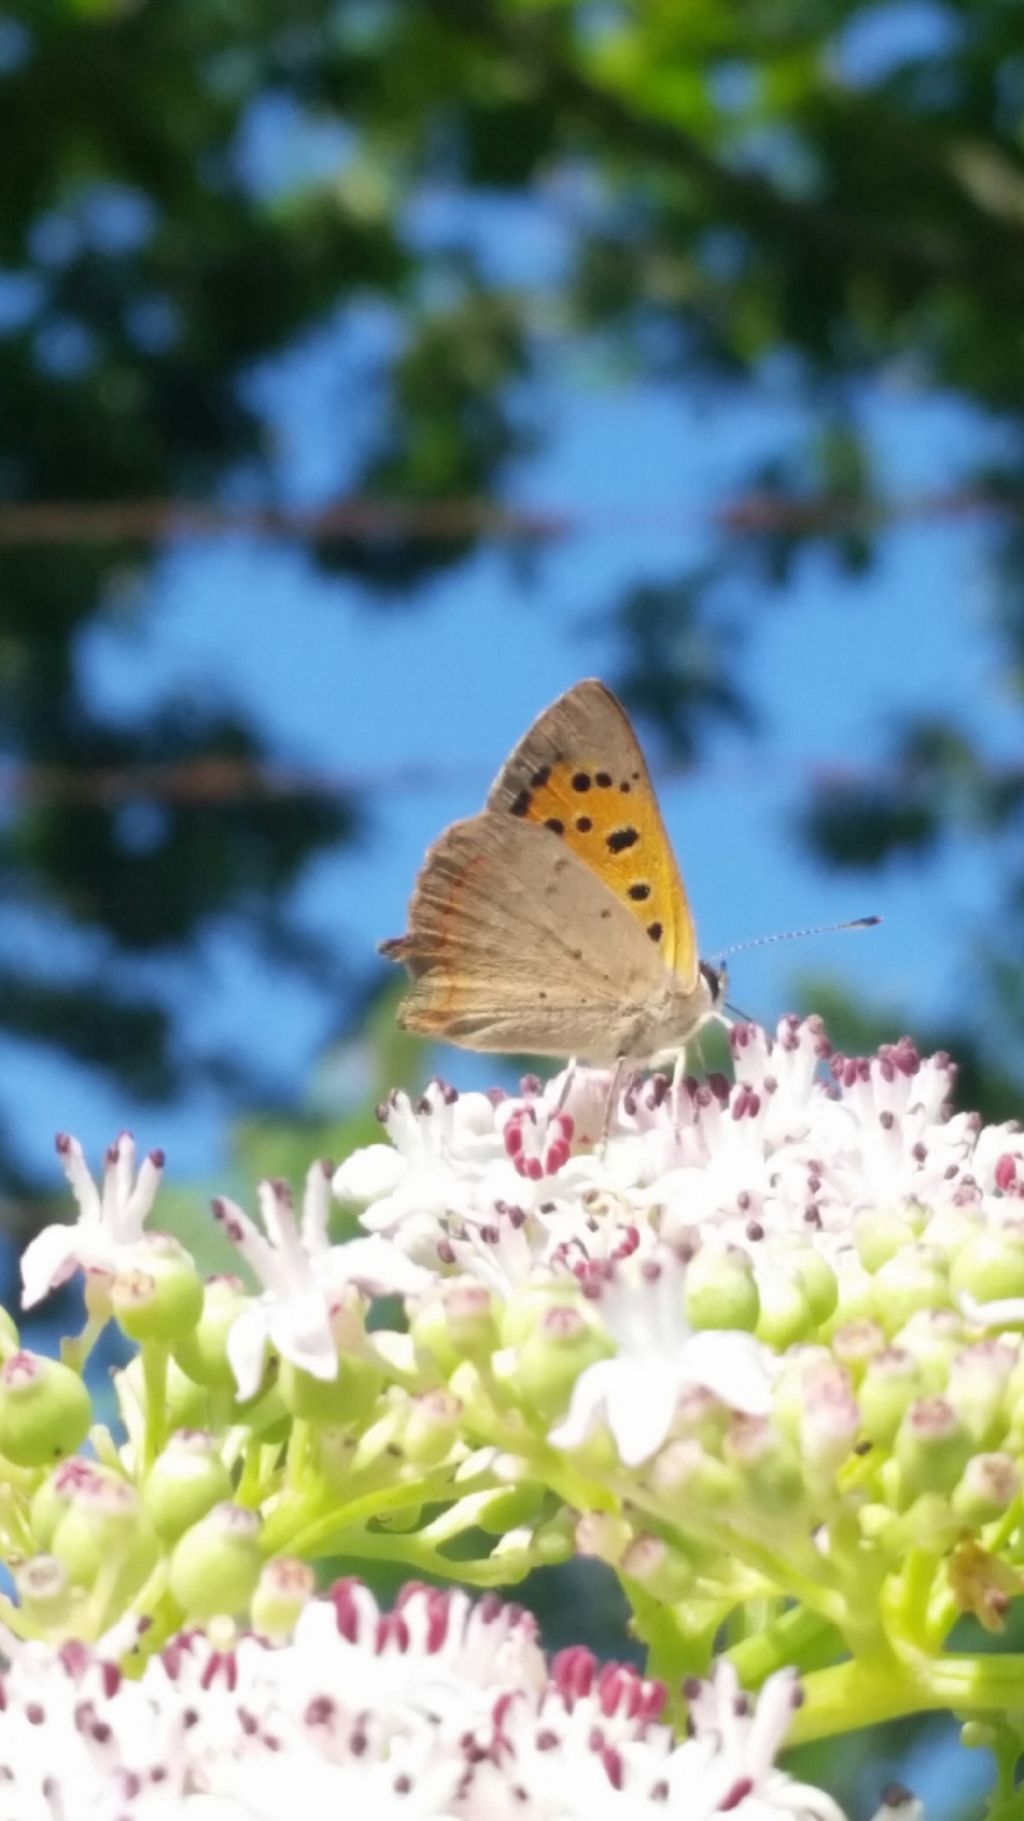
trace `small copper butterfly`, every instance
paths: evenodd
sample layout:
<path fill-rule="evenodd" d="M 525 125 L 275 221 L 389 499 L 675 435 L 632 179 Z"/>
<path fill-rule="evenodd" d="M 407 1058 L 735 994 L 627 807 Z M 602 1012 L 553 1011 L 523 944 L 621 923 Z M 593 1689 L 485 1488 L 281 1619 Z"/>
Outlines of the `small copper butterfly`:
<path fill-rule="evenodd" d="M 623 706 L 602 682 L 589 678 L 572 687 L 540 715 L 506 761 L 480 814 L 451 824 L 428 851 L 410 905 L 408 934 L 381 943 L 381 953 L 408 966 L 413 983 L 398 1016 L 407 1029 L 477 1050 L 523 1052 L 608 1065 L 678 1056 L 691 1036 L 715 1013 L 725 986 L 725 973 L 699 960 L 692 914 L 637 737 Z"/>

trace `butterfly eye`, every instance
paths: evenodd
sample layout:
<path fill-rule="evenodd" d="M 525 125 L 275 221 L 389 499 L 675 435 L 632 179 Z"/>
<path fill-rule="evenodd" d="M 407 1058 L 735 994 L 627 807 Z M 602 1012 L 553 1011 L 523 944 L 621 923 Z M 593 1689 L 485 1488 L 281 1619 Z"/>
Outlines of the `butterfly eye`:
<path fill-rule="evenodd" d="M 716 1003 L 723 993 L 727 984 L 727 972 L 725 968 L 717 969 L 710 964 L 702 961 L 700 965 L 700 972 L 707 984 L 711 995 L 712 1002 Z"/>

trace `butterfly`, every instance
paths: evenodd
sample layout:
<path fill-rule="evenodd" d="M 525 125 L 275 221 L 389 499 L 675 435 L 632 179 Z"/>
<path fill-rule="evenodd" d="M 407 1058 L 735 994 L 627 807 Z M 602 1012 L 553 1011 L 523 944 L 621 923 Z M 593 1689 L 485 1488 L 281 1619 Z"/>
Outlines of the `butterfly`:
<path fill-rule="evenodd" d="M 380 953 L 407 966 L 413 984 L 398 1013 L 403 1028 L 475 1050 L 530 1053 L 603 1065 L 676 1059 L 703 1023 L 717 1016 L 726 974 L 699 959 L 692 913 L 636 735 L 624 707 L 602 682 L 590 678 L 575 685 L 541 713 L 505 762 L 480 814 L 451 824 L 427 853 L 410 902 L 408 934 L 380 943 Z"/>

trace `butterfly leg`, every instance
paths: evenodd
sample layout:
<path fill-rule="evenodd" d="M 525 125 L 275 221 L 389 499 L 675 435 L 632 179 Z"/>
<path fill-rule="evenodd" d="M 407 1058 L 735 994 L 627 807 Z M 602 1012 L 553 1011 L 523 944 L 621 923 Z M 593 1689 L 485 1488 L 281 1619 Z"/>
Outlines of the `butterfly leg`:
<path fill-rule="evenodd" d="M 573 1057 L 568 1060 L 564 1074 L 564 1079 L 555 1110 L 556 1115 L 563 1111 L 574 1083 L 577 1069 L 577 1058 Z"/>
<path fill-rule="evenodd" d="M 622 1086 L 627 1064 L 626 1058 L 619 1057 L 616 1062 L 609 1088 L 604 1111 L 599 1149 L 599 1156 L 603 1160 L 610 1135 L 613 1116 Z"/>

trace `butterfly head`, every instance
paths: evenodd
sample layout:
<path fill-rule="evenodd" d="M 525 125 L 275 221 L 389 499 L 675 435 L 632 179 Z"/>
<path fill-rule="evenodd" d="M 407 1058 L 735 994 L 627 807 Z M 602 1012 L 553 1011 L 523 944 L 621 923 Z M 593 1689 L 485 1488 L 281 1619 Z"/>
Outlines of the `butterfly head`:
<path fill-rule="evenodd" d="M 699 972 L 705 983 L 713 1006 L 717 1006 L 724 998 L 728 984 L 728 970 L 723 966 L 716 966 L 702 960 L 699 964 Z"/>

